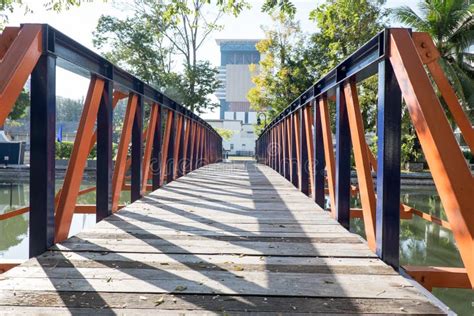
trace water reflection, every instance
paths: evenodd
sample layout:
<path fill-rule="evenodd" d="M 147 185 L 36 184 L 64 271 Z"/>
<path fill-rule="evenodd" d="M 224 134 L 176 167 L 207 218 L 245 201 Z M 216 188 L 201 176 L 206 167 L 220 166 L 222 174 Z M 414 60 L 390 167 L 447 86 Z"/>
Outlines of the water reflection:
<path fill-rule="evenodd" d="M 414 215 L 411 220 L 402 220 L 400 228 L 400 265 L 440 266 L 463 267 L 463 265 L 460 255 L 455 243 L 454 237 L 451 231 L 436 224 L 427 221 Z M 436 191 L 433 187 L 409 187 L 401 189 L 401 201 L 405 204 L 445 220 L 447 220 L 446 215 Z M 460 315 L 474 315 L 474 291 L 466 289 L 433 289 L 433 294 Z M 365 238 L 364 225 L 362 219 L 353 219 L 351 222 L 351 230 Z M 361 207 L 358 198 L 352 199 L 352 207 Z"/>
<path fill-rule="evenodd" d="M 28 215 L 22 215 L 11 219 L 0 221 L 0 257 L 4 257 L 3 254 L 11 248 L 18 245 L 27 237 L 28 225 Z M 15 184 L 12 183 L 8 184 L 0 184 L 0 214 L 6 213 L 12 210 L 25 206 L 28 202 L 25 196 L 28 196 L 28 191 L 25 189 L 26 185 L 22 184 Z"/>

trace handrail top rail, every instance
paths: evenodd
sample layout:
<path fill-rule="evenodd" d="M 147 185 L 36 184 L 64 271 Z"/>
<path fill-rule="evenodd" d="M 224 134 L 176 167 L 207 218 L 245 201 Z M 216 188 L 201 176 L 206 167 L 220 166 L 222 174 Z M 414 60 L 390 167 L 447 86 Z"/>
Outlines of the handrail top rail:
<path fill-rule="evenodd" d="M 385 28 L 369 40 L 359 48 L 340 62 L 338 65 L 329 71 L 301 94 L 274 118 L 262 131 L 259 138 L 266 134 L 271 128 L 285 118 L 310 102 L 324 94 L 331 96 L 335 94 L 335 88 L 343 81 L 350 77 L 355 76 L 356 82 L 360 82 L 377 73 L 377 63 L 386 58 L 386 54 L 388 42 L 388 34 L 391 29 L 401 29 L 399 28 Z M 404 28 L 410 32 L 411 28 Z"/>
<path fill-rule="evenodd" d="M 150 102 L 159 104 L 165 108 L 180 114 L 200 124 L 208 129 L 217 136 L 222 138 L 213 127 L 200 117 L 185 107 L 130 73 L 109 61 L 105 58 L 66 35 L 48 24 L 41 23 L 22 23 L 20 27 L 27 25 L 40 25 L 42 28 L 42 46 L 43 54 L 55 56 L 57 59 L 57 65 L 60 67 L 82 76 L 87 77 L 91 74 L 103 79 L 112 81 L 114 85 L 134 94 L 141 96 Z"/>

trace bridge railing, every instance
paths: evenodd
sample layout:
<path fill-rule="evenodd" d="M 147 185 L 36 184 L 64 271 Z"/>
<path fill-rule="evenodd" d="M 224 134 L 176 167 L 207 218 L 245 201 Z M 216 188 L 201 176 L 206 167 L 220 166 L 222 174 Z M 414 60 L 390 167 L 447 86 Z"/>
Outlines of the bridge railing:
<path fill-rule="evenodd" d="M 201 166 L 218 161 L 222 158 L 222 139 L 212 127 L 198 116 L 152 87 L 48 25 L 41 24 L 26 24 L 19 27 L 7 27 L 0 36 L 0 126 L 3 126 L 26 82 L 30 78 L 30 134 L 30 206 L 0 215 L 0 221 L 29 212 L 29 257 L 35 256 L 47 250 L 50 246 L 67 238 L 74 213 L 96 213 L 97 222 L 121 208 L 119 201 L 121 190 L 130 190 L 132 202 L 143 196 L 147 191 L 154 190 Z M 56 92 L 56 70 L 58 66 L 90 79 L 89 87 L 63 184 L 59 192 L 55 193 Z M 113 111 L 121 99 L 127 99 L 125 115 L 116 157 L 112 157 Z M 81 190 L 80 188 L 88 156 L 95 145 L 97 151 L 96 186 Z M 78 196 L 96 191 L 96 205 L 77 205 Z M 149 119 L 144 129 L 144 107 L 149 106 Z"/>
<path fill-rule="evenodd" d="M 325 208 L 325 191 L 329 196 L 331 214 L 348 230 L 351 217 L 359 217 L 363 219 L 368 245 L 381 259 L 398 269 L 399 265 L 400 219 L 415 215 L 444 227 L 452 231 L 465 268 L 443 267 L 403 267 L 406 271 L 428 288 L 437 287 L 474 288 L 474 202 L 474 179 L 454 135 L 436 91 L 440 94 L 472 152 L 474 145 L 474 131 L 439 63 L 440 56 L 430 36 L 425 33 L 413 33 L 408 29 L 392 29 L 384 30 L 347 58 L 307 90 L 275 118 L 262 132 L 256 143 L 258 161 L 268 165 L 283 175 L 304 193 L 311 196 L 320 207 Z M 447 217 L 446 221 L 400 203 L 400 168 L 402 100 L 406 103 L 410 118 L 419 140 Z M 364 121 L 358 99 L 357 84 L 378 74 L 377 133 L 377 155 L 372 154 L 365 137 Z M 359 193 L 362 209 L 350 209 L 350 198 L 353 193 Z M 351 148 L 353 153 L 358 186 L 351 185 Z M 332 103 L 335 107 L 334 126 L 330 109 Z M 331 133 L 335 126 L 335 146 Z M 372 177 L 372 172 L 376 173 L 375 186 Z"/>

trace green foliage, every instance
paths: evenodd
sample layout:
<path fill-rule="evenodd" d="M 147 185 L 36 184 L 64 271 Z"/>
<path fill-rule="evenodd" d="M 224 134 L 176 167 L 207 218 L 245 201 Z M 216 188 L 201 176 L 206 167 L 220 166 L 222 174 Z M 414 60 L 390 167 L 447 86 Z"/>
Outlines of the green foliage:
<path fill-rule="evenodd" d="M 314 80 L 313 74 L 310 73 L 305 62 L 304 47 L 306 47 L 305 39 L 298 23 L 291 16 L 281 14 L 272 16 L 274 23 L 273 27 L 268 29 L 264 29 L 266 38 L 257 44 L 257 49 L 265 57 L 260 61 L 258 69 L 254 64 L 250 69 L 253 75 L 252 80 L 256 86 L 250 90 L 247 96 L 251 104 L 252 108 L 259 112 L 266 111 L 268 123 L 282 110 L 298 97 Z"/>
<path fill-rule="evenodd" d="M 222 128 L 214 128 L 217 132 L 224 140 L 229 141 L 231 139 L 234 134 L 235 133 L 231 130 Z"/>
<path fill-rule="evenodd" d="M 265 1 L 261 8 L 262 12 L 267 12 L 271 14 L 275 12 L 277 10 L 279 10 L 281 14 L 284 14 L 292 17 L 294 16 L 296 12 L 296 8 L 294 4 L 289 0 L 265 0 Z"/>
<path fill-rule="evenodd" d="M 422 162 L 423 155 L 421 151 L 418 143 L 416 134 L 407 134 L 402 135 L 401 154 L 401 160 L 402 166 L 409 162 Z"/>
<path fill-rule="evenodd" d="M 468 51 L 470 46 L 474 44 L 474 5 L 472 1 L 452 0 L 424 0 L 419 2 L 419 15 L 408 6 L 403 6 L 392 10 L 393 16 L 403 23 L 411 27 L 417 31 L 430 33 L 441 55 L 441 65 L 448 76 L 451 83 L 455 89 L 458 96 L 465 108 L 474 108 L 474 69 L 473 64 L 474 58 L 474 54 Z"/>
<path fill-rule="evenodd" d="M 59 122 L 75 122 L 79 121 L 82 114 L 84 100 L 76 100 L 59 96 L 57 96 L 56 103 L 56 120 Z"/>
<path fill-rule="evenodd" d="M 377 0 L 331 0 L 310 12 L 310 19 L 317 23 L 319 31 L 312 36 L 312 40 L 313 48 L 316 52 L 323 53 L 323 63 L 318 62 L 319 72 L 324 73 L 333 68 L 342 60 L 361 46 L 384 28 L 385 24 L 386 12 L 380 8 L 386 1 Z"/>
<path fill-rule="evenodd" d="M 69 159 L 73 150 L 74 142 L 64 141 L 60 142 L 56 142 L 55 155 L 56 159 Z"/>
<path fill-rule="evenodd" d="M 23 89 L 20 94 L 16 101 L 14 106 L 8 117 L 9 120 L 14 121 L 22 118 L 27 114 L 27 110 L 30 104 L 30 100 L 29 93 L 24 89 Z"/>
<path fill-rule="evenodd" d="M 124 19 L 108 16 L 101 16 L 95 34 L 94 46 L 106 52 L 106 56 L 121 66 L 135 74 L 148 83 L 158 87 L 170 97 L 198 113 L 217 106 L 208 96 L 214 92 L 219 86 L 220 82 L 217 78 L 218 70 L 207 61 L 203 61 L 198 54 L 199 50 L 204 42 L 213 32 L 221 30 L 223 26 L 218 23 L 221 16 L 226 13 L 238 14 L 248 6 L 247 2 L 240 0 L 168 0 L 164 1 L 146 0 L 134 0 L 134 13 L 132 17 Z M 217 5 L 218 11 L 213 17 L 208 13 L 211 8 L 211 4 Z M 183 70 L 179 72 L 174 71 L 179 60 L 183 63 Z"/>
<path fill-rule="evenodd" d="M 61 142 L 56 142 L 55 149 L 55 155 L 56 159 L 69 159 L 71 156 L 73 149 L 74 146 L 74 142 L 70 141 L 63 141 Z M 88 157 L 88 159 L 94 160 L 97 158 L 97 154 L 96 145 L 94 145 Z M 114 158 L 116 154 L 118 149 L 118 144 L 114 143 L 112 145 L 112 155 Z"/>
<path fill-rule="evenodd" d="M 191 110 L 200 113 L 204 112 L 204 109 L 212 110 L 220 104 L 210 101 L 208 96 L 216 91 L 220 87 L 221 83 L 217 78 L 218 70 L 211 65 L 209 61 L 198 61 L 194 67 L 186 67 L 183 75 L 178 75 L 179 80 L 176 89 L 179 96 L 183 99 L 183 104 L 190 105 Z"/>

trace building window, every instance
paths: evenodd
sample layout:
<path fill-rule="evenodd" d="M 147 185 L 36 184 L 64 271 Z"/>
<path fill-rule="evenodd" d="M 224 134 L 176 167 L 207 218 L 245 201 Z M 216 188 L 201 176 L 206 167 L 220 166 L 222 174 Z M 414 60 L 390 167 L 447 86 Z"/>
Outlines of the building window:
<path fill-rule="evenodd" d="M 230 144 L 230 150 L 234 150 L 234 144 Z"/>

